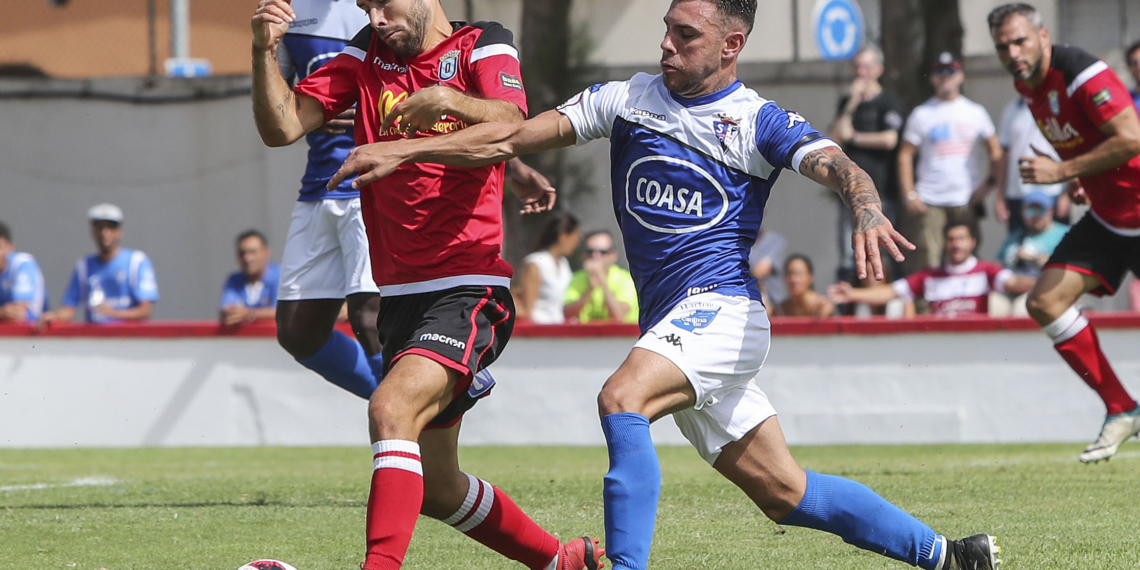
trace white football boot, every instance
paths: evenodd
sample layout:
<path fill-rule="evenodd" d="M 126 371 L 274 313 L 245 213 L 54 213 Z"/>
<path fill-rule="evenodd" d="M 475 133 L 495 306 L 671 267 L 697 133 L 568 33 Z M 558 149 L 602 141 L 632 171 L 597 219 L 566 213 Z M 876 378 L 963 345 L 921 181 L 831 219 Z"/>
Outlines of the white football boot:
<path fill-rule="evenodd" d="M 1107 417 L 1098 438 L 1083 451 L 1079 457 L 1080 461 L 1085 463 L 1096 462 L 1109 459 L 1116 454 L 1118 449 L 1123 442 L 1130 438 L 1140 434 L 1140 405 L 1131 411 L 1113 415 Z"/>

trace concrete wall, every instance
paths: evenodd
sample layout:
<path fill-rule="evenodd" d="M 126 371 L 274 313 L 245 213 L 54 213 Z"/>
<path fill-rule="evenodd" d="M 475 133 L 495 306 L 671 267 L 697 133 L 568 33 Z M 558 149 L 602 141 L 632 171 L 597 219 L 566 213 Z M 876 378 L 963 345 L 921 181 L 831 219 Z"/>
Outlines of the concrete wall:
<path fill-rule="evenodd" d="M 295 363 L 268 338 L 197 338 L 193 339 L 0 337 L 0 447 L 310 445 L 367 445 L 364 402 L 328 384 Z M 771 396 L 790 444 L 870 443 L 1037 442 L 1086 442 L 1094 438 L 1103 419 L 1103 404 L 1067 368 L 1038 331 L 860 336 L 777 336 L 758 383 Z M 462 436 L 463 444 L 605 444 L 596 417 L 595 394 L 633 345 L 632 337 L 610 338 L 515 338 L 503 358 L 491 368 L 499 382 L 493 394 L 469 412 Z M 1133 393 L 1140 393 L 1140 329 L 1101 329 L 1101 341 L 1118 374 Z M 659 444 L 685 444 L 670 419 L 654 424 L 654 437 Z"/>

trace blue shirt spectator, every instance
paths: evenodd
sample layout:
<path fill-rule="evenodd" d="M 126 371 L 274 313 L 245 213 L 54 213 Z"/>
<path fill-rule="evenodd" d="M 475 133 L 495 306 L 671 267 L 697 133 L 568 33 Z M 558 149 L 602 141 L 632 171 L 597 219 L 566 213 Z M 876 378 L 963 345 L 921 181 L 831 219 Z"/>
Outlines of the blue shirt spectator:
<path fill-rule="evenodd" d="M 1009 235 L 999 250 L 997 260 L 1015 273 L 1034 277 L 1038 276 L 1048 259 L 1069 230 L 1069 226 L 1054 221 L 1053 216 L 1054 198 L 1048 194 L 1039 190 L 1035 190 L 1028 193 L 1022 200 L 1023 226 Z"/>
<path fill-rule="evenodd" d="M 98 253 L 79 260 L 76 265 L 59 309 L 45 316 L 45 320 L 71 320 L 79 307 L 84 307 L 84 319 L 90 323 L 105 324 L 150 319 L 153 305 L 160 298 L 153 264 L 144 252 L 121 247 L 123 214 L 121 209 L 111 204 L 99 204 L 88 212 Z"/>
<path fill-rule="evenodd" d="M 29 254 L 15 251 L 11 241 L 10 231 L 6 224 L 0 221 L 0 322 L 33 322 L 38 320 L 46 307 L 46 289 L 42 273 L 34 257 Z"/>
<path fill-rule="evenodd" d="M 237 258 L 240 270 L 230 275 L 226 280 L 219 305 L 219 320 L 226 325 L 233 325 L 245 322 L 274 319 L 281 269 L 278 264 L 269 262 L 271 251 L 263 234 L 256 230 L 248 230 L 237 237 Z"/>

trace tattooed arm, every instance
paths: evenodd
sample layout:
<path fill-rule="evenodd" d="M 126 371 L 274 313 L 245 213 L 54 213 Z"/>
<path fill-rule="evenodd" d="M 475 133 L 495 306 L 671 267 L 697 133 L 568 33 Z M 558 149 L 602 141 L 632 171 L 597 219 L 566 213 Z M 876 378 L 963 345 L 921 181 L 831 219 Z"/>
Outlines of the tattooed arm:
<path fill-rule="evenodd" d="M 285 146 L 291 144 L 324 123 L 323 110 L 316 99 L 303 95 L 297 96 L 282 76 L 278 62 L 279 43 L 296 15 L 286 0 L 261 0 L 251 23 L 253 30 L 253 106 L 256 125 L 264 143 L 269 146 Z"/>
<path fill-rule="evenodd" d="M 801 174 L 838 193 L 853 214 L 854 227 L 852 244 L 855 258 L 855 266 L 860 279 L 866 278 L 866 262 L 870 260 L 876 280 L 883 280 L 882 261 L 879 254 L 879 246 L 886 247 L 896 261 L 903 261 L 903 256 L 896 243 L 912 250 L 916 247 L 897 231 L 883 213 L 880 198 L 869 175 L 852 161 L 838 148 L 830 147 L 809 152 L 803 159 L 800 165 Z"/>

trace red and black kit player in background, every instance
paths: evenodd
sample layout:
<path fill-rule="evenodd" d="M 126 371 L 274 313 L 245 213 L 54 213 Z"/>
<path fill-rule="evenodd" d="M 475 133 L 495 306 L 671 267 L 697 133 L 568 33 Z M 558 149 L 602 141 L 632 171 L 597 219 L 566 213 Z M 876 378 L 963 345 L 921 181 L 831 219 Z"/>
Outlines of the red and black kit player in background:
<path fill-rule="evenodd" d="M 365 570 L 396 570 L 402 564 L 419 513 L 439 519 L 494 550 L 535 570 L 597 569 L 602 552 L 593 539 L 581 538 L 563 544 L 529 518 L 503 491 L 460 470 L 456 451 L 461 416 L 492 387 L 474 376 L 501 355 L 513 328 L 514 306 L 508 289 L 513 269 L 501 258 L 504 165 L 500 163 L 478 168 L 461 168 L 430 164 L 407 164 L 386 180 L 360 188 L 374 275 L 383 299 L 378 322 L 387 373 L 370 400 L 369 415 L 374 466 L 367 512 Z M 410 136 L 429 136 L 484 122 L 521 122 L 528 109 L 511 32 L 494 23 L 449 23 L 438 0 L 356 0 L 371 20 L 343 52 L 290 89 L 278 71 L 275 48 L 295 16 L 287 0 L 261 0 L 253 20 L 254 113 L 263 142 L 271 146 L 288 145 L 357 104 L 354 131 L 357 145 Z M 533 186 L 521 198 L 527 211 L 541 211 L 553 205 L 553 194 Z"/>
<path fill-rule="evenodd" d="M 1069 231 L 1048 261 L 1027 301 L 1029 313 L 1053 340 L 1057 351 L 1077 374 L 1104 400 L 1108 414 L 1099 437 L 1079 457 L 1085 463 L 1111 458 L 1124 441 L 1140 432 L 1140 409 L 1118 379 L 1102 351 L 1094 330 L 1074 305 L 1082 294 L 1114 295 L 1129 270 L 1140 276 L 1140 121 L 1128 89 L 1106 63 L 1080 49 L 1069 46 L 1053 46 L 1039 14 L 1031 5 L 1017 3 L 1000 6 L 989 14 L 988 23 L 999 58 L 1015 79 L 1015 88 L 1025 97 L 1038 126 L 1063 160 L 1059 163 L 1038 152 L 1038 156 L 1021 158 L 1020 174 L 1026 183 L 1047 184 L 1079 179 L 1084 195 L 1073 196 L 1078 204 L 1087 197 L 1091 211 Z"/>

